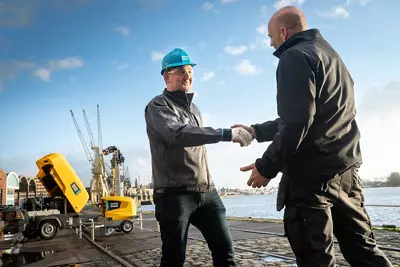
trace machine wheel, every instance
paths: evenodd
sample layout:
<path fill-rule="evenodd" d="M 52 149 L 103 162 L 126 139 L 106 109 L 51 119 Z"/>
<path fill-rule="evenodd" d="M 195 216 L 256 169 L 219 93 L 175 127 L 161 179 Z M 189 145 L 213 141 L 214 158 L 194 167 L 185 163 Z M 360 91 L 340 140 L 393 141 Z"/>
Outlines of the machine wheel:
<path fill-rule="evenodd" d="M 128 233 L 132 231 L 133 227 L 133 223 L 130 221 L 124 221 L 123 223 L 122 221 L 121 228 L 124 233 Z"/>
<path fill-rule="evenodd" d="M 23 231 L 22 233 L 24 236 L 25 237 L 29 239 L 36 239 L 39 235 L 37 231 Z"/>
<path fill-rule="evenodd" d="M 55 222 L 53 221 L 45 221 L 41 223 L 39 227 L 39 235 L 41 239 L 45 239 L 44 240 L 53 238 L 56 234 L 58 230 L 56 229 L 58 228 Z"/>

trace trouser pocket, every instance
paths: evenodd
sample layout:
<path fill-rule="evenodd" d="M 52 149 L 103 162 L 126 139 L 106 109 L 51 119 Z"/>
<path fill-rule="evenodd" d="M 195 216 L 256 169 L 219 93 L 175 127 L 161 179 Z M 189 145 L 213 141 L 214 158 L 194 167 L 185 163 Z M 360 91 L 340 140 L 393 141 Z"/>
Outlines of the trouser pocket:
<path fill-rule="evenodd" d="M 285 232 L 291 247 L 297 259 L 298 266 L 322 266 L 327 267 L 334 266 L 333 233 L 333 226 L 330 208 L 315 208 L 304 206 L 298 206 L 285 209 L 284 224 Z"/>

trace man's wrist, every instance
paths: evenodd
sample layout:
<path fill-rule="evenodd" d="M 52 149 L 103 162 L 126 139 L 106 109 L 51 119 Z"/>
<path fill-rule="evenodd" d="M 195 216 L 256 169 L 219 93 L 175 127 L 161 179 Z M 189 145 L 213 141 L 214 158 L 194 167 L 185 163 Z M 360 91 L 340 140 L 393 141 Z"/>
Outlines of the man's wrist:
<path fill-rule="evenodd" d="M 257 139 L 256 129 L 255 126 L 259 125 L 257 124 L 253 125 L 251 125 L 250 128 L 250 132 L 253 138 L 256 139 Z"/>
<path fill-rule="evenodd" d="M 228 141 L 228 142 L 232 141 L 232 129 L 228 128 L 223 128 L 222 131 L 222 141 Z"/>
<path fill-rule="evenodd" d="M 255 166 L 257 170 L 260 174 L 266 178 L 271 179 L 275 178 L 277 174 L 278 173 L 274 171 L 276 170 L 271 170 L 271 169 L 267 167 L 269 167 L 267 162 L 263 162 L 263 159 L 259 158 L 255 161 Z"/>

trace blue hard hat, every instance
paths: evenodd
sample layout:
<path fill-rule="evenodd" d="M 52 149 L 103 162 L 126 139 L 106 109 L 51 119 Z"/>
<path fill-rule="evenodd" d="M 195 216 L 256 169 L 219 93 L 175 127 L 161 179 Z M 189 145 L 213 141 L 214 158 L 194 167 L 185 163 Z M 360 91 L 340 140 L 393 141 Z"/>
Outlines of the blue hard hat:
<path fill-rule="evenodd" d="M 178 48 L 175 48 L 170 52 L 166 55 L 164 57 L 162 61 L 162 66 L 161 75 L 163 75 L 165 70 L 168 68 L 180 66 L 187 65 L 195 66 L 196 64 L 191 62 L 189 55 L 182 49 Z"/>

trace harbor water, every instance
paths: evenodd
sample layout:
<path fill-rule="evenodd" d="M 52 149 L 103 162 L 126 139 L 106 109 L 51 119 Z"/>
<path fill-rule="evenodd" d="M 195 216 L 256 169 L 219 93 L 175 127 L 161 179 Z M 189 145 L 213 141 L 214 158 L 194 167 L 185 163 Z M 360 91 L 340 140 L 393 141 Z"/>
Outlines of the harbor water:
<path fill-rule="evenodd" d="M 275 194 L 242 196 L 231 196 L 222 198 L 223 201 L 227 210 L 227 216 L 238 217 L 247 217 L 269 219 L 283 219 L 283 210 L 280 212 L 276 211 L 276 192 Z M 400 226 L 400 207 L 383 207 L 367 206 L 370 205 L 396 205 L 400 206 L 400 187 L 384 187 L 380 188 L 364 188 L 365 200 L 365 204 L 373 225 L 380 226 L 383 224 L 390 224 Z M 154 205 L 142 206 L 142 211 L 154 211 Z"/>

